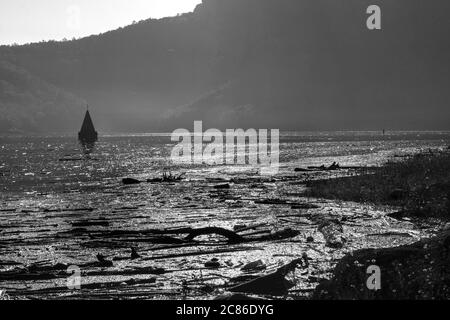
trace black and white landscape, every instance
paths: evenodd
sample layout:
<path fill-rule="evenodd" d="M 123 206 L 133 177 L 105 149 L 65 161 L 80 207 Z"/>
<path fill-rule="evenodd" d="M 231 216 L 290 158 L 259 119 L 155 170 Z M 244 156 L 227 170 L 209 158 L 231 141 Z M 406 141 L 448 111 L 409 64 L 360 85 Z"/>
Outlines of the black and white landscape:
<path fill-rule="evenodd" d="M 417 0 L 204 0 L 191 12 L 165 18 L 144 20 L 104 33 L 76 39 L 0 45 L 0 299 L 227 299 L 239 297 L 266 299 L 448 299 L 450 295 L 450 98 L 450 3 L 446 0 L 421 1 Z M 173 161 L 172 131 L 182 128 L 194 131 L 194 121 L 202 121 L 204 129 L 279 129 L 279 169 L 267 176 L 255 165 Z M 380 7 L 380 29 L 368 29 L 369 6 Z M 10 25 L 20 17 L 10 14 Z M 35 30 L 44 22 L 34 21 Z"/>

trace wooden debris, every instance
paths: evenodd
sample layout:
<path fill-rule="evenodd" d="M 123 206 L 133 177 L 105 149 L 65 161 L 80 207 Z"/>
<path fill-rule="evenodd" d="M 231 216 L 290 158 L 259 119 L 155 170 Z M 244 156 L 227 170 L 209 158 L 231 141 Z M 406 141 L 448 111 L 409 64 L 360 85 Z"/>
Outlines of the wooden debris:
<path fill-rule="evenodd" d="M 246 241 L 243 237 L 234 232 L 233 231 L 221 228 L 213 227 L 206 227 L 208 228 L 192 229 L 190 230 L 189 235 L 184 239 L 187 241 L 191 241 L 195 239 L 197 237 L 201 235 L 208 235 L 215 234 L 220 235 L 227 238 L 230 244 L 231 243 L 238 243 Z"/>
<path fill-rule="evenodd" d="M 345 242 L 345 238 L 343 236 L 343 229 L 342 225 L 338 220 L 334 219 L 335 220 L 329 219 L 331 220 L 325 220 L 320 223 L 318 229 L 323 235 L 325 239 L 327 246 L 335 249 L 342 248 Z"/>
<path fill-rule="evenodd" d="M 294 260 L 288 264 L 280 268 L 275 272 L 255 279 L 248 282 L 231 288 L 229 291 L 234 292 L 247 293 L 268 295 L 281 296 L 287 294 L 289 289 L 296 285 L 286 279 L 287 274 L 295 270 L 299 266 L 303 267 L 303 268 L 307 267 L 307 257 L 304 255 L 302 258 Z"/>

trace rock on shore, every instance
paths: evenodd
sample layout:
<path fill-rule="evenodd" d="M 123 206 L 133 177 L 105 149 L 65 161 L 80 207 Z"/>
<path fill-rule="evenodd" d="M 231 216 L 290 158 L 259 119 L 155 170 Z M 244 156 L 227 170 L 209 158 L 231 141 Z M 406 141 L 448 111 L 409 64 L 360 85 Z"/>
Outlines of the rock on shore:
<path fill-rule="evenodd" d="M 431 239 L 422 240 L 416 243 L 399 247 L 386 249 L 366 249 L 357 251 L 344 257 L 338 264 L 333 273 L 333 278 L 320 284 L 316 289 L 313 295 L 313 299 L 406 299 L 450 299 L 450 230 L 444 230 L 441 234 Z M 380 270 L 380 290 L 368 290 L 367 282 L 370 276 L 367 269 L 371 266 L 378 266 Z"/>

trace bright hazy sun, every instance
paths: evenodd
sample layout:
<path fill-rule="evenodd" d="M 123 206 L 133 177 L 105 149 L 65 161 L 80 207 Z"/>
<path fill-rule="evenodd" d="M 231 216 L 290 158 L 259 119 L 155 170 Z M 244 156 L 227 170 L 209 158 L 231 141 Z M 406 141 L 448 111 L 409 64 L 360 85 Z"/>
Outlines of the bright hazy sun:
<path fill-rule="evenodd" d="M 68 0 L 0 0 L 0 44 L 4 44 L 37 42 L 43 40 L 56 40 L 76 38 L 100 33 L 130 24 L 135 21 L 151 18 L 158 18 L 177 15 L 177 14 L 192 11 L 201 0 Z"/>

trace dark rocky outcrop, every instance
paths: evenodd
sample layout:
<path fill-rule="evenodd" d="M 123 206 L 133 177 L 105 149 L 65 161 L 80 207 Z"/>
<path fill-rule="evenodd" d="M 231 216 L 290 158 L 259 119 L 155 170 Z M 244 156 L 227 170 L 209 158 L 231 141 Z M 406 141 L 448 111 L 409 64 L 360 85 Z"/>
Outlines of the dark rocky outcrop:
<path fill-rule="evenodd" d="M 431 239 L 423 240 L 413 244 L 389 249 L 366 249 L 355 252 L 343 258 L 336 267 L 331 280 L 321 283 L 316 289 L 313 295 L 314 299 L 420 299 L 450 299 L 450 230 L 446 230 L 439 235 Z M 368 290 L 367 281 L 370 276 L 367 272 L 368 266 L 379 266 L 381 273 L 381 289 L 376 291 Z"/>

